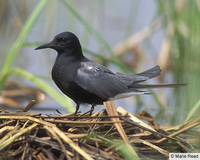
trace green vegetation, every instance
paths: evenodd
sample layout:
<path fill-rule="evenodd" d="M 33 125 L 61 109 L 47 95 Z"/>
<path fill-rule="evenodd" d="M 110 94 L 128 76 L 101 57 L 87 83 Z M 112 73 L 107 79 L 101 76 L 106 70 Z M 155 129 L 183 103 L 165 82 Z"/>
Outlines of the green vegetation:
<path fill-rule="evenodd" d="M 200 56 L 199 52 L 200 46 L 200 37 L 199 39 L 200 31 L 200 6 L 198 1 L 184 1 L 178 0 L 180 1 L 157 1 L 159 11 L 158 12 L 159 15 L 163 15 L 162 22 L 164 25 L 166 32 L 166 36 L 169 40 L 171 44 L 170 53 L 170 58 L 171 64 L 170 69 L 173 73 L 176 82 L 188 82 L 188 87 L 178 89 L 174 94 L 179 96 L 177 102 L 176 100 L 175 106 L 173 111 L 171 111 L 172 115 L 172 123 L 174 124 L 184 120 L 187 115 L 187 121 L 199 113 L 200 113 L 200 107 L 199 103 L 200 97 L 200 89 L 199 91 L 200 83 L 199 81 L 200 77 L 200 63 L 199 65 Z"/>

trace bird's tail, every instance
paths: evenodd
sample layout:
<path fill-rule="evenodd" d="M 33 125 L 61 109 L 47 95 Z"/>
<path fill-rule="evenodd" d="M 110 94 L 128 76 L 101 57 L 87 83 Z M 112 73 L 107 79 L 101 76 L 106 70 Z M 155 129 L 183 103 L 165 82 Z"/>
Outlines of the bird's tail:
<path fill-rule="evenodd" d="M 138 75 L 148 77 L 148 79 L 154 78 L 155 77 L 159 75 L 160 75 L 161 71 L 162 71 L 158 65 L 154 67 L 143 72 L 136 74 Z"/>

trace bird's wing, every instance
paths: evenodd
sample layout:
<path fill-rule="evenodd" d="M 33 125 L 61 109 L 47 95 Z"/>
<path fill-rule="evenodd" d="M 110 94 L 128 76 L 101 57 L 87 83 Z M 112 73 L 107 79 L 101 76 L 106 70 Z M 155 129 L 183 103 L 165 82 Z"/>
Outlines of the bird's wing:
<path fill-rule="evenodd" d="M 83 88 L 88 91 L 97 95 L 103 99 L 107 100 L 108 99 L 126 91 L 127 87 L 127 85 L 120 81 L 118 77 L 112 72 L 103 66 L 95 63 L 89 62 L 91 63 L 82 63 L 80 68 L 78 69 L 77 74 L 76 83 Z"/>

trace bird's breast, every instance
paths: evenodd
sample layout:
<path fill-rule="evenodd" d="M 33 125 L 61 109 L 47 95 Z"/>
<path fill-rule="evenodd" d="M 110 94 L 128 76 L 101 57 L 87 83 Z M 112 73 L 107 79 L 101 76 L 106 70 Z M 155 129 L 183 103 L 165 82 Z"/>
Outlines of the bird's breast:
<path fill-rule="evenodd" d="M 71 77 L 70 73 L 71 74 L 66 67 L 60 67 L 56 65 L 55 64 L 52 70 L 52 78 L 58 87 L 61 89 L 61 87 L 68 87 L 70 80 L 71 82 Z"/>

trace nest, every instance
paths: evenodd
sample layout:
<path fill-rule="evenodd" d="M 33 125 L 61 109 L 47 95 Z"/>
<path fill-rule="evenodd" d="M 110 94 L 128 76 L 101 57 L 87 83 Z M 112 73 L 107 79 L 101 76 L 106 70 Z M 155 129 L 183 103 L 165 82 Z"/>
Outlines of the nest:
<path fill-rule="evenodd" d="M 199 116 L 185 124 L 171 127 L 159 126 L 152 116 L 144 111 L 138 115 L 132 115 L 120 107 L 116 110 L 112 107 L 115 107 L 113 102 L 106 102 L 105 104 L 106 110 L 94 113 L 89 117 L 87 113 L 81 114 L 80 113 L 75 117 L 71 114 L 50 115 L 46 114 L 27 112 L 32 105 L 28 105 L 22 112 L 10 113 L 1 111 L 0 116 L 0 158 L 8 160 L 13 159 L 17 160 L 20 159 L 54 160 L 55 159 L 61 160 L 70 159 L 68 160 L 77 159 L 96 159 L 100 160 L 109 159 L 117 160 L 128 159 L 168 159 L 169 152 L 199 152 L 198 147 L 200 143 L 199 138 L 199 128 L 200 120 Z M 145 120 L 149 123 L 144 123 Z"/>

